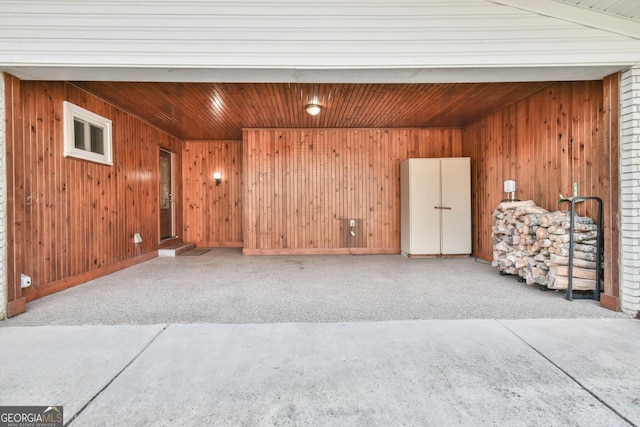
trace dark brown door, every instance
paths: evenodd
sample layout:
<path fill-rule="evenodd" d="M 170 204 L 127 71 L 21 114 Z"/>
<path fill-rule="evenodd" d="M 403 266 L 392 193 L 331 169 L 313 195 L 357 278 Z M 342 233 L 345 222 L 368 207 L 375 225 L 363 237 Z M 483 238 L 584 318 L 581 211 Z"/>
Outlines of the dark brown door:
<path fill-rule="evenodd" d="M 161 149 L 160 153 L 160 236 L 161 240 L 171 238 L 175 236 L 174 229 L 174 223 L 173 219 L 174 215 L 173 181 L 172 176 L 172 152 Z"/>

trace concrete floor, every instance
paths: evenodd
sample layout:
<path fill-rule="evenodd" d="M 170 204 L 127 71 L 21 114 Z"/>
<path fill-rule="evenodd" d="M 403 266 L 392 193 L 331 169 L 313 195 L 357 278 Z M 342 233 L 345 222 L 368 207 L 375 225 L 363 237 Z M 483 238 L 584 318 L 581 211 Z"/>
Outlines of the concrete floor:
<path fill-rule="evenodd" d="M 28 312 L 0 324 L 0 407 L 10 405 L 63 405 L 65 425 L 78 426 L 489 426 L 640 426 L 640 321 L 603 309 L 591 300 L 566 301 L 561 293 L 539 291 L 472 259 L 408 259 L 398 256 L 242 257 L 237 249 L 222 249 L 195 257 L 159 258 L 28 304 Z"/>
<path fill-rule="evenodd" d="M 503 319 L 627 317 L 600 307 L 598 302 L 587 300 L 565 301 L 563 292 L 543 291 L 519 282 L 512 276 L 500 276 L 495 268 L 471 258 L 455 259 L 408 259 L 400 255 L 360 256 L 340 255 L 261 257 L 242 256 L 240 249 L 215 249 L 202 255 L 157 258 L 53 295 L 29 303 L 26 313 L 2 322 L 2 326 L 21 325 L 101 325 L 191 323 L 246 323 L 335 322 L 443 319 Z"/>
<path fill-rule="evenodd" d="M 8 361 L 0 371 L 0 405 L 63 405 L 65 424 L 75 426 L 362 426 L 640 426 L 640 324 L 630 319 L 540 319 L 536 320 L 448 320 L 340 323 L 232 324 L 0 327 L 0 359 Z"/>

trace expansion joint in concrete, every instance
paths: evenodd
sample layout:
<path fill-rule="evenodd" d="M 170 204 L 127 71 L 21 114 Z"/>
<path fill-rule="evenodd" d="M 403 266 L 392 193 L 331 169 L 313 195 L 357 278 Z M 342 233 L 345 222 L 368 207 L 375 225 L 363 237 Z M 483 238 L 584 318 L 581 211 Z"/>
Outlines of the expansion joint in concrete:
<path fill-rule="evenodd" d="M 70 426 L 77 417 L 101 394 L 125 371 L 152 345 L 155 341 L 169 326 L 167 323 L 124 367 L 96 393 L 64 424 L 65 427 Z"/>
<path fill-rule="evenodd" d="M 617 410 L 600 397 L 593 391 L 580 382 L 576 377 L 572 375 L 566 370 L 552 360 L 541 351 L 528 342 L 505 324 L 499 320 L 495 320 L 511 333 L 519 340 L 534 351 L 568 378 L 586 392 L 592 396 L 617 416 L 626 422 L 629 426 L 638 427 L 637 425 L 627 418 Z"/>

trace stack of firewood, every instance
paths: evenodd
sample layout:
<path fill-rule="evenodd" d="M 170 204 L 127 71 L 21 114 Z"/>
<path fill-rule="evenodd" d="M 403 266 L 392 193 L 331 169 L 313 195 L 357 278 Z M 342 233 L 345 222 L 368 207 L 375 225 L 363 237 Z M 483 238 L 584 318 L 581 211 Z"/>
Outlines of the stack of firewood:
<path fill-rule="evenodd" d="M 493 228 L 493 266 L 498 268 L 502 274 L 518 275 L 522 280 L 531 285 L 537 284 L 550 289 L 566 289 L 568 285 L 569 265 L 569 237 L 570 219 L 569 213 L 564 211 L 550 212 L 537 206 L 531 201 L 500 203 L 494 213 L 495 224 Z M 574 290 L 592 290 L 595 286 L 595 276 L 597 244 L 597 228 L 591 218 L 576 216 L 574 221 L 574 243 L 573 286 Z"/>
<path fill-rule="evenodd" d="M 595 290 L 596 276 L 597 234 L 597 226 L 590 217 L 574 216 L 574 235 L 573 274 L 572 285 L 574 290 Z M 548 263 L 549 267 L 549 278 L 545 285 L 550 289 L 567 289 L 569 276 L 570 215 L 567 211 L 550 213 L 544 220 L 548 234 L 547 239 L 552 243 L 549 248 L 550 256 Z"/>
<path fill-rule="evenodd" d="M 540 216 L 548 211 L 535 205 L 532 201 L 519 201 L 517 202 L 504 202 L 500 203 L 494 213 L 495 224 L 493 228 L 493 266 L 497 267 L 504 274 L 518 275 L 530 284 L 543 280 L 542 276 L 546 277 L 547 266 L 539 256 L 541 247 L 536 235 L 539 225 Z"/>

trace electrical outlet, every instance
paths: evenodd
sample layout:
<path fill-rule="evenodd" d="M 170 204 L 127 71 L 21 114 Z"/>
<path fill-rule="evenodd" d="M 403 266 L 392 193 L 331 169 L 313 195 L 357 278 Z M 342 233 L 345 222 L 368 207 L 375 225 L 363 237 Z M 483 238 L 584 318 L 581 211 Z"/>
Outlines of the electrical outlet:
<path fill-rule="evenodd" d="M 355 219 L 350 219 L 350 227 L 355 227 Z"/>

